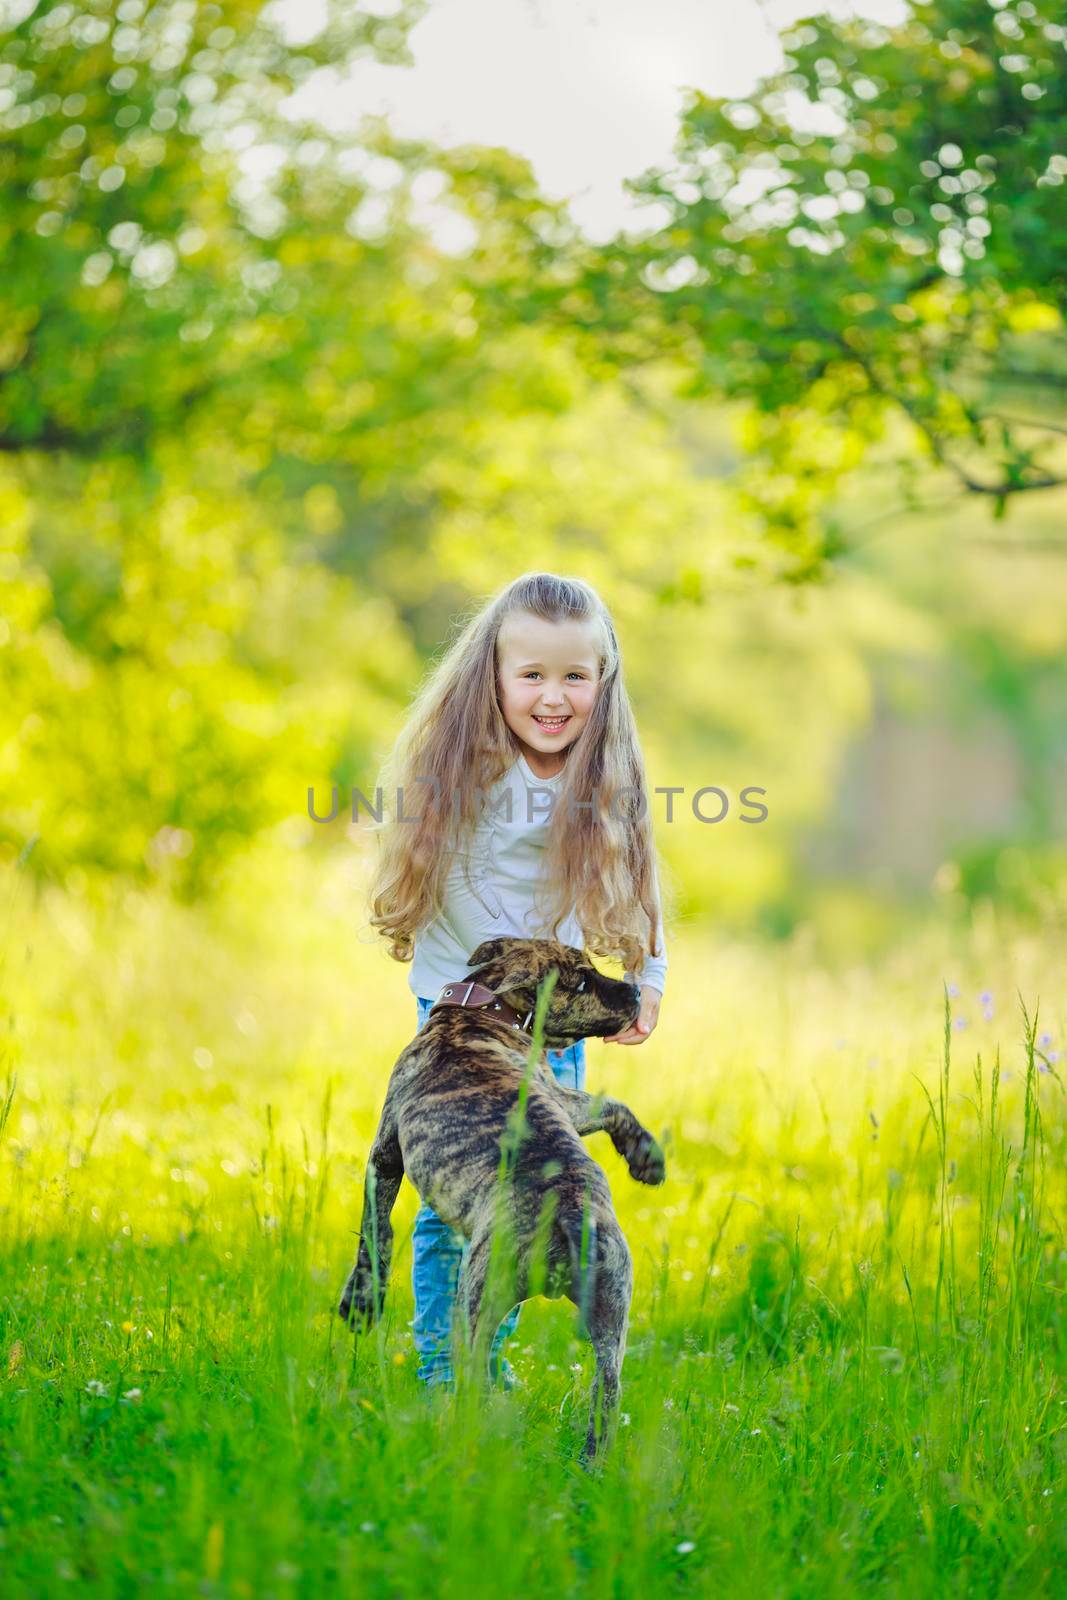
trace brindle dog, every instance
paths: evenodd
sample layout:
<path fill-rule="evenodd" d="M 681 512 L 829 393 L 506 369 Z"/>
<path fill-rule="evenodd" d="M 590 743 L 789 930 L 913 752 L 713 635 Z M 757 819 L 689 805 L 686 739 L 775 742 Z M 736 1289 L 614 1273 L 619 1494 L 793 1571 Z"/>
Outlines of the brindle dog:
<path fill-rule="evenodd" d="M 342 1318 L 364 1330 L 382 1313 L 393 1241 L 390 1215 L 405 1173 L 426 1203 L 471 1245 L 458 1301 L 479 1358 L 509 1307 L 537 1292 L 572 1299 L 595 1350 L 596 1368 L 585 1456 L 591 1458 L 614 1430 L 632 1286 L 631 1253 L 615 1216 L 606 1174 L 586 1152 L 579 1136 L 606 1130 L 636 1181 L 656 1185 L 666 1176 L 663 1151 L 626 1105 L 565 1087 L 556 1082 L 542 1052 L 530 1079 L 522 1127 L 513 1139 L 506 1220 L 515 1252 L 515 1276 L 502 1283 L 489 1271 L 494 1222 L 500 1218 L 501 1149 L 519 1099 L 532 1039 L 505 1011 L 531 1026 L 538 988 L 552 967 L 559 973 L 547 1006 L 543 1046 L 563 1049 L 580 1038 L 614 1034 L 630 1024 L 639 1012 L 639 989 L 601 974 L 578 949 L 554 941 L 494 937 L 474 950 L 465 984 L 475 979 L 500 997 L 502 1010 L 438 1003 L 395 1065 L 368 1164 L 358 1254 L 337 1308 Z M 448 988 L 463 993 L 460 979 Z"/>

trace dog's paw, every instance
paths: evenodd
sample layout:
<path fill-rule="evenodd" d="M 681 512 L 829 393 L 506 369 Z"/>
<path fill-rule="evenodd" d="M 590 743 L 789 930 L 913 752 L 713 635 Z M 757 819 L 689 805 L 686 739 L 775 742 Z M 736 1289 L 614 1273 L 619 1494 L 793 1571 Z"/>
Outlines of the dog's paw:
<path fill-rule="evenodd" d="M 356 1299 L 348 1301 L 343 1298 L 338 1306 L 338 1316 L 357 1334 L 367 1332 L 375 1320 L 373 1302 Z"/>
<path fill-rule="evenodd" d="M 353 1310 L 355 1299 L 346 1286 L 337 1308 L 337 1313 L 346 1324 L 353 1320 Z"/>
<path fill-rule="evenodd" d="M 337 1308 L 337 1313 L 345 1323 L 358 1332 L 367 1330 L 379 1316 L 383 1307 L 384 1294 L 380 1293 L 376 1303 L 372 1286 L 364 1286 L 357 1280 L 350 1279 L 346 1285 Z"/>
<path fill-rule="evenodd" d="M 656 1187 L 664 1182 L 666 1174 L 666 1166 L 664 1152 L 650 1133 L 643 1129 L 640 1135 L 634 1140 L 625 1153 L 630 1174 L 637 1182 Z"/>

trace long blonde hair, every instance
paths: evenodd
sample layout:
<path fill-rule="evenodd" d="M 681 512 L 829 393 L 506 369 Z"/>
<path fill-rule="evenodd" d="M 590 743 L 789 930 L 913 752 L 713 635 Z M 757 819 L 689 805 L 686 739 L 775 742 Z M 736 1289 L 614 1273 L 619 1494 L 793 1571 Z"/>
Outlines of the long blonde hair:
<path fill-rule="evenodd" d="M 444 884 L 459 838 L 476 825 L 485 793 L 511 766 L 520 752 L 499 701 L 497 642 L 504 619 L 520 612 L 549 621 L 591 622 L 599 666 L 597 693 L 586 724 L 568 748 L 546 840 L 545 859 L 550 937 L 573 908 L 591 953 L 623 960 L 627 969 L 638 974 L 646 951 L 654 954 L 659 886 L 644 763 L 623 676 L 619 647 L 607 606 L 584 580 L 533 571 L 517 578 L 472 614 L 422 684 L 377 781 L 384 797 L 402 793 L 404 823 L 391 818 L 370 826 L 381 846 L 370 893 L 372 926 L 389 940 L 389 953 L 400 962 L 413 959 L 415 934 L 442 909 Z"/>

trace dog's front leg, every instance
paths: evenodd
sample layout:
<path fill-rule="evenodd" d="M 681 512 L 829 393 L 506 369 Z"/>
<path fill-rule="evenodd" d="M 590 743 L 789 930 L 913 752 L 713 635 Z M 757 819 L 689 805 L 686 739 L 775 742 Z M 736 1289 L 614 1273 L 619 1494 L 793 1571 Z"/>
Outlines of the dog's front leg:
<path fill-rule="evenodd" d="M 396 1125 L 387 1101 L 377 1135 L 369 1155 L 364 1190 L 364 1200 L 357 1257 L 344 1288 L 337 1311 L 346 1323 L 351 1319 L 366 1328 L 381 1315 L 390 1271 L 393 1233 L 391 1215 L 403 1175 L 403 1165 Z"/>
<path fill-rule="evenodd" d="M 638 1120 L 630 1108 L 620 1101 L 565 1087 L 553 1081 L 549 1087 L 559 1102 L 563 1104 L 580 1136 L 605 1130 L 636 1181 L 651 1185 L 663 1183 L 666 1174 L 664 1153 L 654 1137 Z"/>

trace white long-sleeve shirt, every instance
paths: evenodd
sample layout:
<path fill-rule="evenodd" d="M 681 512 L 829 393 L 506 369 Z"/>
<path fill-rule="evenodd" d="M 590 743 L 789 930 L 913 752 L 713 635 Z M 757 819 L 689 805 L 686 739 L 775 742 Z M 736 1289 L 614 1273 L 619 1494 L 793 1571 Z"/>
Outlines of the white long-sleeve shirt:
<path fill-rule="evenodd" d="M 479 820 L 455 853 L 445 882 L 443 910 L 416 935 L 408 985 L 417 997 L 435 998 L 445 984 L 466 972 L 470 955 L 483 940 L 499 936 L 548 937 L 551 930 L 539 921 L 533 898 L 541 882 L 552 807 L 557 804 L 562 773 L 548 779 L 538 778 L 520 752 L 509 770 L 490 788 Z M 661 919 L 657 920 L 655 956 L 646 954 L 636 981 L 663 991 L 667 962 Z M 557 937 L 564 943 L 583 949 L 586 939 L 573 910 L 559 925 Z M 469 866 L 469 884 L 464 869 Z"/>

